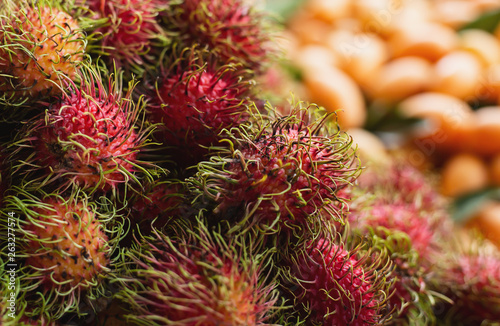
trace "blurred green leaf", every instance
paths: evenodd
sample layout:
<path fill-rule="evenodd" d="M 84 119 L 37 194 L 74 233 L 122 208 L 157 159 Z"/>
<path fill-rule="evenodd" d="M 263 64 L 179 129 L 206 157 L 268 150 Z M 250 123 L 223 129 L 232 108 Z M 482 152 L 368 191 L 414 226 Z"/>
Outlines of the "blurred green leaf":
<path fill-rule="evenodd" d="M 488 32 L 493 33 L 500 22 L 500 10 L 495 10 L 486 13 L 480 16 L 475 20 L 461 27 L 459 30 L 474 29 L 480 29 Z"/>
<path fill-rule="evenodd" d="M 286 21 L 290 16 L 306 2 L 306 0 L 266 0 L 266 10 L 282 18 Z"/>
<path fill-rule="evenodd" d="M 459 223 L 464 223 L 476 213 L 480 210 L 485 203 L 491 200 L 500 200 L 500 188 L 489 188 L 480 191 L 465 195 L 460 197 L 455 200 L 451 207 L 451 213 L 453 220 Z"/>

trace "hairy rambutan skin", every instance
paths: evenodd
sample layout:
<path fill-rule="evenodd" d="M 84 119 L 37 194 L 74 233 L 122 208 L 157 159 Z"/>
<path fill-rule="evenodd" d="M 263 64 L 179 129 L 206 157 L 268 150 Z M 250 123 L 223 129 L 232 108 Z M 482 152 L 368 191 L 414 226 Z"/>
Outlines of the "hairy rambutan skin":
<path fill-rule="evenodd" d="M 439 317 L 446 321 L 450 325 L 492 325 L 500 322 L 500 255 L 496 252 L 489 252 L 485 250 L 472 249 L 462 252 L 459 250 L 451 253 L 447 257 L 443 257 L 443 260 L 436 270 L 437 275 L 436 280 L 437 290 L 441 291 L 453 301 L 453 304 L 447 306 L 441 310 Z"/>
<path fill-rule="evenodd" d="M 318 130 L 322 127 L 322 120 L 305 123 L 301 115 L 308 111 L 303 111 L 292 115 L 271 120 L 264 126 L 247 130 L 241 127 L 233 137 L 228 138 L 230 146 L 211 157 L 210 161 L 198 163 L 198 172 L 189 182 L 192 190 L 210 203 L 216 206 L 214 211 L 223 219 L 234 218 L 243 223 L 256 224 L 262 229 L 273 233 L 284 229 L 289 231 L 297 227 L 308 229 L 314 221 L 327 220 L 343 223 L 346 206 L 339 192 L 350 185 L 356 179 L 359 169 L 354 151 L 351 147 L 351 138 L 338 130 L 335 134 L 320 135 Z"/>
<path fill-rule="evenodd" d="M 213 1 L 201 0 L 186 0 L 172 5 L 165 18 L 166 24 L 179 33 L 179 37 L 188 47 L 192 44 L 199 44 L 203 46 L 207 46 L 210 51 L 217 54 L 222 62 L 235 62 L 240 63 L 257 72 L 262 68 L 263 64 L 267 62 L 272 52 L 270 45 L 270 37 L 269 28 L 265 26 L 264 16 L 257 12 L 255 8 L 241 0 L 217 0 Z"/>
<path fill-rule="evenodd" d="M 55 7 L 22 4 L 15 7 L 14 12 L 4 8 L 0 15 L 0 90 L 3 94 L 0 98 L 1 102 L 11 104 L 18 104 L 47 95 L 62 94 L 62 79 L 66 78 L 75 79 L 77 75 L 77 66 L 84 61 L 86 44 L 85 37 L 76 20 L 63 11 Z"/>
<path fill-rule="evenodd" d="M 306 325 L 378 325 L 391 318 L 391 314 L 385 308 L 393 281 L 389 278 L 392 268 L 388 257 L 382 252 L 377 253 L 369 248 L 362 244 L 351 248 L 339 240 L 321 237 L 306 242 L 304 248 L 288 259 L 283 285 L 291 298 L 295 309 L 304 320 Z"/>
<path fill-rule="evenodd" d="M 255 244 L 226 242 L 218 232 L 210 234 L 207 228 L 198 221 L 198 227 L 182 226 L 184 233 L 169 237 L 157 231 L 151 236 L 143 237 L 139 243 L 126 253 L 123 276 L 119 276 L 118 280 L 123 288 L 117 297 L 132 307 L 132 313 L 126 318 L 140 325 L 171 325 L 184 326 L 205 325 L 209 326 L 222 325 L 267 325 L 265 321 L 276 307 L 277 294 L 272 285 L 264 285 L 260 273 L 262 261 L 247 250 Z"/>
<path fill-rule="evenodd" d="M 129 71 L 136 73 L 140 73 L 146 64 L 152 65 L 155 56 L 150 53 L 153 46 L 165 46 L 167 42 L 167 38 L 166 31 L 162 29 L 157 18 L 158 14 L 163 10 L 166 5 L 157 0 L 135 1 L 137 0 L 92 0 L 85 3 L 93 12 L 97 14 L 97 18 L 106 18 L 108 21 L 103 26 L 98 28 L 95 32 L 102 34 L 96 45 L 90 46 L 90 52 L 98 52 L 99 55 L 107 55 L 108 61 L 114 61 L 117 66 Z"/>
<path fill-rule="evenodd" d="M 432 262 L 432 257 L 440 248 L 438 241 L 435 236 L 435 226 L 430 219 L 427 218 L 427 214 L 421 212 L 414 206 L 407 204 L 396 203 L 392 204 L 379 204 L 375 202 L 367 207 L 358 212 L 356 211 L 352 212 L 351 221 L 351 227 L 362 233 L 370 228 L 384 227 L 390 230 L 394 230 L 401 231 L 407 234 L 411 240 L 412 246 L 419 254 L 421 261 Z"/>
<path fill-rule="evenodd" d="M 121 91 L 120 76 L 110 77 L 108 89 L 103 85 L 99 75 L 90 72 L 88 75 L 82 74 L 85 82 L 78 86 L 69 82 L 67 92 L 60 100 L 49 104 L 45 112 L 29 121 L 11 146 L 13 152 L 12 157 L 15 162 L 12 172 L 20 177 L 26 186 L 39 188 L 50 184 L 59 189 L 66 189 L 73 185 L 84 188 L 92 193 L 112 191 L 117 196 L 121 189 L 127 188 L 132 182 L 139 187 L 138 175 L 148 178 L 149 174 L 144 166 L 150 166 L 138 159 L 140 149 L 150 141 L 147 137 L 151 130 L 143 127 L 141 121 L 142 99 L 134 103 L 131 99 L 133 87 L 122 97 Z"/>
<path fill-rule="evenodd" d="M 197 164 L 208 153 L 208 147 L 218 143 L 221 138 L 220 131 L 237 126 L 248 119 L 247 106 L 249 102 L 248 95 L 252 85 L 246 75 L 246 71 L 236 64 L 226 64 L 218 67 L 213 56 L 207 55 L 204 51 L 194 48 L 183 50 L 181 54 L 168 69 L 162 72 L 154 90 L 148 100 L 149 117 L 152 122 L 160 125 L 154 134 L 157 141 L 161 142 L 170 155 L 180 166 Z"/>
<path fill-rule="evenodd" d="M 114 237 L 121 232 L 122 224 L 113 210 L 108 210 L 110 204 L 90 202 L 87 196 L 79 192 L 75 192 L 63 196 L 41 192 L 32 194 L 14 186 L 6 200 L 6 205 L 2 218 L 5 219 L 6 212 L 13 212 L 18 234 L 18 249 L 17 256 L 24 261 L 18 275 L 30 309 L 25 312 L 26 316 L 31 318 L 42 315 L 57 319 L 67 312 L 79 313 L 80 300 L 92 300 L 103 293 L 103 282 L 110 270 L 111 256 L 117 241 Z"/>

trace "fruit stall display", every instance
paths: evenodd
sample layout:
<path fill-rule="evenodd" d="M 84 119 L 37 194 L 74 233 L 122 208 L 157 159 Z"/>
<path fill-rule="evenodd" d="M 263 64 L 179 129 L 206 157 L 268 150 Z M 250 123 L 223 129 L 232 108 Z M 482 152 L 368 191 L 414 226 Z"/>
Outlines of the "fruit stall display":
<path fill-rule="evenodd" d="M 495 1 L 315 1 L 282 3 L 239 0 L 0 0 L 0 325 L 228 325 L 500 325 L 500 257 L 493 225 L 498 223 L 496 198 L 498 181 L 498 118 L 500 46 L 495 28 L 485 32 L 485 23 L 497 18 Z"/>

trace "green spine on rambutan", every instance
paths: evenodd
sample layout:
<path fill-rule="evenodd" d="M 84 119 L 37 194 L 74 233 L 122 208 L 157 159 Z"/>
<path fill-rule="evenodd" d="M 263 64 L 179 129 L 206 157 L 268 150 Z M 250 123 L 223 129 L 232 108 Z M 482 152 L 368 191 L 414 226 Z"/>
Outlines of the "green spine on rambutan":
<path fill-rule="evenodd" d="M 33 102 L 49 96 L 61 94 L 65 78 L 77 79 L 77 68 L 81 63 L 86 61 L 85 49 L 87 43 L 85 35 L 79 26 L 77 20 L 64 11 L 59 1 L 30 1 L 26 0 L 18 1 L 6 0 L 0 10 L 0 104 L 1 114 L 4 119 L 11 119 L 25 116 L 34 107 Z"/>
<path fill-rule="evenodd" d="M 390 291 L 392 294 L 387 303 L 387 310 L 393 314 L 393 318 L 387 325 L 409 326 L 412 325 L 435 325 L 437 321 L 434 311 L 434 307 L 450 302 L 450 299 L 441 293 L 432 290 L 433 274 L 431 270 L 422 264 L 422 259 L 417 251 L 413 246 L 411 238 L 404 232 L 379 226 L 359 234 L 359 230 L 354 230 L 353 234 L 356 236 L 365 236 L 369 238 L 374 251 L 382 250 L 386 252 L 393 263 L 393 269 L 389 278 L 393 283 Z"/>
<path fill-rule="evenodd" d="M 102 196 L 98 201 L 90 201 L 89 197 L 81 191 L 74 191 L 68 194 L 49 194 L 42 191 L 31 193 L 13 186 L 5 200 L 6 204 L 1 216 L 2 222 L 8 219 L 14 220 L 17 238 L 16 251 L 16 260 L 20 262 L 17 275 L 29 309 L 24 312 L 26 317 L 46 316 L 50 320 L 58 319 L 66 313 L 81 314 L 80 307 L 81 303 L 91 304 L 100 298 L 107 295 L 106 285 L 111 267 L 115 258 L 113 254 L 123 233 L 123 221 L 111 202 Z M 2 223 L 2 237 L 7 234 L 4 223 Z"/>
<path fill-rule="evenodd" d="M 141 179 L 152 180 L 154 175 L 166 172 L 152 163 L 144 161 L 140 158 L 142 149 L 152 143 L 149 137 L 155 125 L 145 126 L 144 117 L 144 104 L 142 95 L 136 102 L 132 99 L 135 82 L 130 82 L 126 94 L 122 93 L 123 86 L 121 73 L 115 71 L 108 79 L 108 85 L 104 84 L 99 68 L 87 67 L 80 70 L 81 81 L 79 85 L 69 80 L 66 84 L 67 88 L 62 98 L 52 103 L 47 103 L 45 112 L 27 122 L 10 146 L 13 165 L 12 174 L 25 189 L 39 189 L 48 187 L 62 192 L 74 186 L 84 188 L 89 194 L 111 192 L 113 197 L 123 201 L 127 196 L 127 191 L 142 191 Z"/>
<path fill-rule="evenodd" d="M 210 231 L 199 217 L 194 225 L 185 222 L 181 222 L 162 231 L 154 230 L 152 235 L 140 238 L 132 248 L 123 250 L 123 263 L 116 281 L 123 288 L 116 296 L 132 308 L 126 319 L 141 325 L 167 325 L 186 326 L 203 325 L 210 326 L 221 325 L 234 326 L 269 325 L 265 322 L 274 315 L 277 308 L 278 296 L 273 279 L 264 273 L 269 263 L 270 251 L 260 251 L 259 241 L 251 241 L 243 237 L 235 237 L 230 240 L 225 239 L 219 231 Z"/>
<path fill-rule="evenodd" d="M 232 128 L 222 142 L 227 147 L 222 147 L 208 160 L 197 164 L 198 173 L 187 181 L 196 203 L 202 203 L 222 220 L 229 220 L 232 226 L 230 232 L 243 230 L 254 227 L 268 234 L 284 231 L 291 234 L 296 231 L 301 234 L 303 230 L 315 230 L 333 221 L 343 224 L 348 210 L 347 199 L 343 195 L 342 191 L 351 186 L 357 177 L 360 169 L 350 135 L 330 126 L 329 116 L 318 113 L 318 107 L 300 108 L 301 103 L 289 116 L 281 116 L 275 112 L 276 116 L 255 116 L 238 128 Z"/>

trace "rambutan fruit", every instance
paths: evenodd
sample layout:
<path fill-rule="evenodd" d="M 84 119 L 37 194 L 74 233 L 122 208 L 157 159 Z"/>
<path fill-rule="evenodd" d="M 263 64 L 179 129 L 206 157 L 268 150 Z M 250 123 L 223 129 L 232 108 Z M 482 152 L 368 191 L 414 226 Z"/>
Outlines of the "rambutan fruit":
<path fill-rule="evenodd" d="M 204 51 L 193 49 L 184 49 L 179 58 L 175 60 L 173 65 L 160 75 L 155 91 L 151 95 L 148 102 L 148 107 L 150 120 L 159 125 L 154 135 L 157 141 L 161 142 L 168 150 L 169 156 L 181 167 L 192 165 L 203 159 L 211 145 L 216 144 L 221 137 L 220 132 L 224 129 L 229 129 L 242 123 L 247 117 L 248 94 L 252 84 L 245 78 L 245 70 L 241 69 L 238 65 L 230 64 L 217 67 L 212 56 L 208 56 Z"/>
<path fill-rule="evenodd" d="M 410 165 L 409 163 L 395 159 L 392 163 L 376 166 L 372 166 L 361 175 L 358 181 L 361 190 L 371 193 L 376 193 L 378 198 L 389 203 L 396 201 L 403 203 L 408 203 L 412 205 L 416 205 L 420 210 L 431 211 L 441 209 L 447 204 L 444 199 L 437 191 L 430 176 Z"/>
<path fill-rule="evenodd" d="M 472 325 L 495 325 L 500 323 L 500 253 L 495 249 L 489 250 L 482 241 L 474 240 L 469 249 L 463 245 L 455 247 L 448 252 L 442 255 L 442 259 L 436 269 L 435 285 L 436 291 L 440 291 L 451 299 L 454 303 L 441 306 L 437 312 L 444 324 L 465 326 Z"/>
<path fill-rule="evenodd" d="M 0 84 L 0 102 L 17 105 L 48 95 L 57 95 L 62 93 L 62 79 L 68 78 L 73 79 L 77 78 L 77 67 L 85 58 L 84 54 L 86 45 L 85 36 L 75 19 L 57 7 L 44 6 L 26 1 L 21 1 L 13 5 L 4 7 L 0 14 Z"/>
<path fill-rule="evenodd" d="M 103 35 L 97 39 L 97 44 L 89 46 L 89 52 L 96 52 L 100 55 L 107 55 L 106 60 L 115 63 L 117 67 L 139 74 L 144 69 L 146 64 L 152 64 L 155 58 L 150 52 L 152 47 L 155 45 L 159 47 L 165 46 L 168 42 L 166 32 L 161 27 L 157 20 L 158 13 L 162 10 L 162 2 L 157 0 L 136 1 L 132 0 L 93 0 L 85 3 L 100 18 L 106 18 L 108 21 L 101 27 L 97 28 L 96 33 Z"/>
<path fill-rule="evenodd" d="M 151 236 L 146 236 L 133 248 L 126 252 L 123 275 L 117 279 L 124 288 L 116 296 L 133 308 L 126 319 L 141 325 L 165 325 L 188 326 L 202 325 L 211 326 L 220 325 L 243 326 L 264 325 L 274 310 L 277 299 L 273 283 L 269 280 L 264 284 L 265 275 L 261 275 L 265 254 L 254 255 L 249 248 L 256 245 L 237 239 L 227 242 L 218 231 L 210 232 L 199 220 L 197 226 L 182 226 L 184 234 L 180 233 L 176 236 L 167 236 L 157 231 Z"/>
<path fill-rule="evenodd" d="M 433 260 L 431 256 L 441 249 L 440 248 L 436 232 L 436 222 L 433 222 L 427 213 L 419 211 L 416 207 L 411 205 L 398 203 L 388 204 L 380 204 L 376 202 L 366 204 L 368 205 L 359 211 L 351 211 L 350 223 L 352 228 L 361 234 L 366 233 L 369 228 L 383 227 L 392 230 L 401 231 L 407 234 L 411 240 L 412 246 L 418 253 L 422 263 L 427 261 L 427 265 Z"/>
<path fill-rule="evenodd" d="M 291 234 L 295 228 L 310 229 L 319 224 L 326 224 L 332 221 L 343 223 L 347 206 L 343 198 L 339 197 L 341 190 L 349 186 L 356 179 L 359 169 L 355 152 L 351 147 L 352 139 L 346 134 L 339 131 L 322 134 L 321 130 L 325 125 L 327 116 L 317 120 L 308 120 L 307 115 L 311 108 L 298 110 L 289 116 L 266 119 L 262 126 L 243 126 L 227 139 L 230 145 L 211 157 L 209 161 L 199 162 L 197 174 L 188 181 L 191 192 L 199 195 L 199 201 L 207 201 L 207 207 L 211 207 L 220 219 L 232 219 L 232 225 L 243 226 L 255 225 L 267 233 L 275 233 L 283 229 Z"/>
<path fill-rule="evenodd" d="M 161 223 L 165 217 L 172 216 L 187 216 L 194 213 L 191 209 L 189 203 L 186 202 L 187 191 L 185 183 L 181 180 L 170 179 L 166 180 L 158 180 L 146 186 L 144 193 L 131 200 L 131 217 L 138 223 L 143 221 L 149 223 L 158 217 L 160 221 L 155 225 L 160 228 L 162 227 Z"/>
<path fill-rule="evenodd" d="M 79 86 L 70 82 L 67 90 L 61 99 L 47 105 L 46 112 L 31 119 L 21 131 L 11 146 L 13 150 L 12 158 L 14 162 L 13 171 L 18 177 L 25 180 L 23 187 L 39 188 L 51 184 L 58 189 L 66 189 L 73 184 L 92 192 L 106 192 L 111 190 L 115 196 L 122 189 L 133 183 L 140 189 L 139 177 L 151 177 L 145 166 L 153 165 L 141 161 L 138 156 L 140 149 L 149 142 L 150 129 L 141 127 L 142 98 L 135 102 L 131 100 L 133 87 L 129 88 L 128 92 L 122 96 L 121 75 L 110 76 L 108 89 L 104 86 L 99 74 L 89 68 L 89 73 L 82 73 L 82 80 L 86 81 Z"/>
<path fill-rule="evenodd" d="M 423 266 L 418 250 L 414 248 L 410 237 L 407 233 L 393 229 L 389 229 L 383 226 L 375 226 L 361 234 L 370 239 L 372 246 L 376 250 L 385 250 L 393 263 L 393 268 L 388 278 L 394 283 L 388 292 L 392 294 L 387 302 L 386 310 L 393 313 L 393 318 L 386 324 L 391 325 L 434 325 L 436 322 L 436 317 L 433 310 L 436 306 L 449 301 L 445 296 L 432 290 L 430 284 L 433 280 L 431 268 Z M 359 230 L 356 230 L 354 235 L 359 237 Z"/>
<path fill-rule="evenodd" d="M 102 295 L 104 279 L 110 270 L 111 255 L 116 241 L 115 237 L 120 231 L 122 225 L 114 211 L 108 209 L 104 202 L 90 202 L 87 196 L 77 191 L 65 196 L 43 193 L 31 194 L 14 186 L 12 194 L 6 198 L 6 208 L 3 212 L 13 212 L 19 234 L 18 239 L 18 256 L 24 260 L 18 276 L 21 282 L 21 286 L 26 293 L 26 299 L 30 304 L 29 317 L 44 315 L 57 319 L 67 312 L 78 312 L 81 300 L 90 300 Z M 113 231 L 107 229 L 111 224 Z"/>
<path fill-rule="evenodd" d="M 342 240 L 320 237 L 313 240 L 307 240 L 303 248 L 289 258 L 283 273 L 284 277 L 282 285 L 284 290 L 291 299 L 295 310 L 300 318 L 305 321 L 304 325 L 380 325 L 392 316 L 385 308 L 392 282 L 389 278 L 392 268 L 387 256 L 382 252 L 378 253 L 367 245 L 362 243 L 353 247 L 353 243 L 347 245 Z"/>
<path fill-rule="evenodd" d="M 265 23 L 264 15 L 258 12 L 255 7 L 242 0 L 187 0 L 171 4 L 170 9 L 166 12 L 164 21 L 172 31 L 178 32 L 181 43 L 188 47 L 195 43 L 208 48 L 210 52 L 217 54 L 221 62 L 237 62 L 257 72 L 262 69 L 263 65 L 267 62 L 272 52 L 269 29 Z"/>

